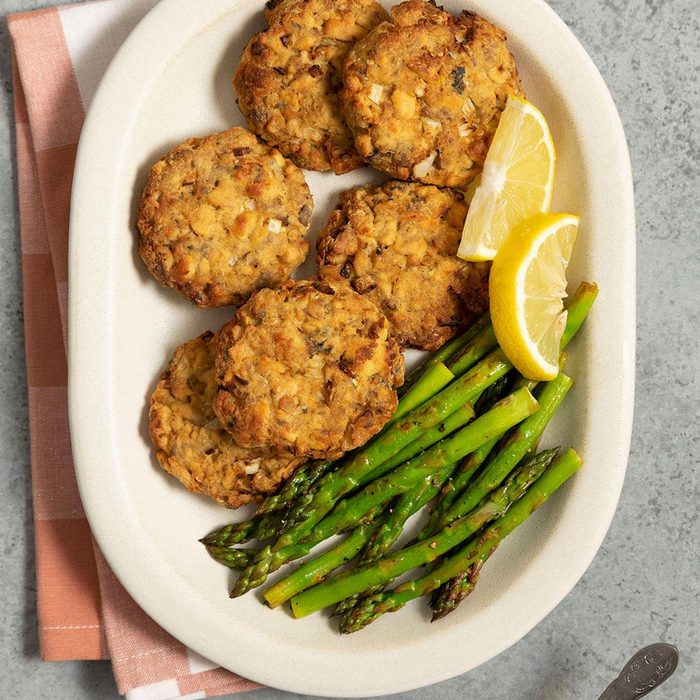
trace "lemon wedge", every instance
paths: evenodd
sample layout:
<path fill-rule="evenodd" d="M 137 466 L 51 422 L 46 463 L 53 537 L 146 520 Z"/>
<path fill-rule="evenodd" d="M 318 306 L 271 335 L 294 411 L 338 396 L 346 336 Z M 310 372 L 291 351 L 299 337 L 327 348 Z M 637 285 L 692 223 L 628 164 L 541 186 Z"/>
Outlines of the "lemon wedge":
<path fill-rule="evenodd" d="M 560 342 L 566 323 L 566 313 L 563 307 L 563 300 L 566 296 L 566 272 L 578 230 L 579 217 L 568 214 L 540 213 L 516 226 L 501 247 L 491 269 L 489 286 L 492 325 L 499 344 L 516 369 L 527 378 L 539 381 L 550 380 L 557 376 Z"/>
<path fill-rule="evenodd" d="M 509 97 L 485 160 L 481 181 L 474 194 L 465 223 L 457 256 L 468 261 L 493 260 L 500 247 L 514 226 L 537 213 L 548 211 L 552 197 L 556 155 L 550 130 L 542 113 L 526 99 Z"/>

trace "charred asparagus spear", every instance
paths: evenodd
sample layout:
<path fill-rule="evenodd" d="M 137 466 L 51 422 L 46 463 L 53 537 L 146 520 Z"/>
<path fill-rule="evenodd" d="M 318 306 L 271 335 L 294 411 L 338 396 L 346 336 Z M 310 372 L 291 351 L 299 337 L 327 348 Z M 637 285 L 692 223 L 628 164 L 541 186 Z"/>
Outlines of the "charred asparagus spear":
<path fill-rule="evenodd" d="M 425 479 L 419 486 L 401 496 L 394 505 L 382 518 L 378 527 L 373 533 L 360 554 L 358 564 L 366 564 L 377 560 L 387 553 L 403 532 L 406 521 L 434 498 L 458 464 L 454 464 L 434 477 Z M 354 606 L 360 596 L 352 596 L 336 604 L 333 615 L 340 615 Z M 365 596 L 375 591 L 371 590 L 364 593 Z"/>
<path fill-rule="evenodd" d="M 466 570 L 459 575 L 441 585 L 433 594 L 430 605 L 434 612 L 433 621 L 442 618 L 457 608 L 473 589 L 475 582 L 474 571 Z M 530 460 L 540 460 L 548 467 L 558 454 L 559 448 L 543 451 Z"/>
<path fill-rule="evenodd" d="M 368 561 L 366 553 L 386 545 L 388 550 L 391 538 L 399 536 L 406 520 L 426 504 L 438 491 L 441 485 L 447 478 L 455 465 L 451 465 L 436 475 L 426 478 L 418 487 L 398 498 L 393 505 L 378 517 L 352 531 L 345 540 L 335 547 L 303 564 L 288 576 L 269 587 L 264 594 L 267 603 L 272 607 L 276 607 L 298 593 L 318 583 L 333 571 L 362 552 L 362 561 Z"/>
<path fill-rule="evenodd" d="M 554 462 L 517 503 L 482 532 L 447 557 L 431 571 L 422 577 L 405 583 L 390 591 L 385 591 L 363 601 L 361 606 L 357 606 L 345 617 L 340 632 L 345 633 L 356 632 L 374 621 L 384 613 L 397 611 L 411 600 L 434 591 L 444 582 L 475 566 L 480 568 L 505 537 L 521 524 L 572 476 L 580 468 L 582 461 L 574 450 L 569 449 Z M 301 616 L 322 607 L 314 596 L 322 587 L 317 586 L 291 600 L 295 615 Z M 325 586 L 330 586 L 334 580 L 330 580 Z"/>
<path fill-rule="evenodd" d="M 258 514 L 267 513 L 281 509 L 291 503 L 299 493 L 313 486 L 318 480 L 337 467 L 337 462 L 327 461 L 314 461 L 296 470 L 278 493 L 267 497 L 260 505 L 257 510 Z"/>
<path fill-rule="evenodd" d="M 294 617 L 302 617 L 378 585 L 385 585 L 411 569 L 434 561 L 453 548 L 466 541 L 488 523 L 504 515 L 511 505 L 523 496 L 527 490 L 542 474 L 543 464 L 537 462 L 525 465 L 514 472 L 505 484 L 485 498 L 472 512 L 449 525 L 433 537 L 386 556 L 374 563 L 354 569 L 331 579 L 294 597 L 291 602 Z"/>
<path fill-rule="evenodd" d="M 237 569 L 243 569 L 248 566 L 253 561 L 258 550 L 254 549 L 234 548 L 223 547 L 215 545 L 208 545 L 206 548 L 211 557 L 228 568 Z"/>
<path fill-rule="evenodd" d="M 512 470 L 527 454 L 540 438 L 545 428 L 561 404 L 573 384 L 573 380 L 561 372 L 555 379 L 544 384 L 538 395 L 540 410 L 534 415 L 524 421 L 514 429 L 503 447 L 479 475 L 442 515 L 434 525 L 435 531 L 439 530 L 471 510 L 489 493 L 499 486 Z"/>

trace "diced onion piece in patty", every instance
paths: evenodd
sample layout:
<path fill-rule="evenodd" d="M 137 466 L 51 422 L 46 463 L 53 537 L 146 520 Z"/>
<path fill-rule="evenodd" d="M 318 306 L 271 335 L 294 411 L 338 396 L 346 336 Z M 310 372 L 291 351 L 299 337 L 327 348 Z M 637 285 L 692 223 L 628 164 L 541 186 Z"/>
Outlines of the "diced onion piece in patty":
<path fill-rule="evenodd" d="M 245 473 L 248 475 L 252 475 L 256 474 L 259 470 L 262 461 L 263 460 L 259 459 L 252 462 L 244 467 Z"/>
<path fill-rule="evenodd" d="M 379 104 L 381 101 L 384 89 L 383 86 L 376 83 L 372 83 L 369 95 L 369 99 L 376 104 Z"/>
<path fill-rule="evenodd" d="M 413 173 L 414 177 L 418 178 L 425 177 L 428 173 L 434 162 L 437 156 L 437 151 L 433 150 L 430 155 L 423 160 L 416 164 L 413 169 Z"/>

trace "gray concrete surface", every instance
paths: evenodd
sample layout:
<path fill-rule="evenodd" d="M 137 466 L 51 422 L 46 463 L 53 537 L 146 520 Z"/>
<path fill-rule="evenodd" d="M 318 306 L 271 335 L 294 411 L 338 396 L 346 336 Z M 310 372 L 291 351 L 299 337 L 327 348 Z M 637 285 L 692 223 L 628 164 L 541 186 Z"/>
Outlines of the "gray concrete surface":
<path fill-rule="evenodd" d="M 675 676 L 652 695 L 657 700 L 684 700 L 700 697 L 699 604 L 699 562 L 700 372 L 699 349 L 700 256 L 698 252 L 700 216 L 700 5 L 697 0 L 549 0 L 591 54 L 612 91 L 627 131 L 634 171 L 638 220 L 638 346 L 636 415 L 628 475 L 618 511 L 606 541 L 586 575 L 560 606 L 518 644 L 472 673 L 404 696 L 413 700 L 447 700 L 465 696 L 482 700 L 595 700 L 634 649 L 661 639 L 679 647 L 682 658 Z M 0 26 L 0 283 L 0 428 L 2 565 L 0 569 L 0 695 L 4 698 L 54 699 L 117 698 L 108 662 L 43 663 L 38 659 L 24 360 L 23 356 L 20 255 L 13 155 L 11 62 L 8 35 L 3 21 Z M 44 6 L 44 0 L 1 0 L 0 13 L 28 10 Z M 252 692 L 250 700 L 282 699 L 286 694 L 270 690 Z"/>

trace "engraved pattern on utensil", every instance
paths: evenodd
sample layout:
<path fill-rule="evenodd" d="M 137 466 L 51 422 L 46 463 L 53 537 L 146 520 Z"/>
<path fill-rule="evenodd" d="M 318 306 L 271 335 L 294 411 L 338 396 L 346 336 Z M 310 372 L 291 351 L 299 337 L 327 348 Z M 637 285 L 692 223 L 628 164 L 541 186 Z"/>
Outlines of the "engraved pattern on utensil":
<path fill-rule="evenodd" d="M 632 660 L 629 668 L 625 669 L 624 676 L 624 681 L 633 692 L 638 696 L 645 694 L 660 684 L 675 668 L 675 657 L 673 651 L 661 645 L 653 645 Z M 651 666 L 655 666 L 655 670 L 649 675 Z"/>
<path fill-rule="evenodd" d="M 601 695 L 599 700 L 635 700 L 645 695 L 653 690 L 666 680 L 675 671 L 678 661 L 678 650 L 673 646 L 662 643 L 657 643 L 646 647 L 637 652 L 627 663 L 620 674 Z"/>

